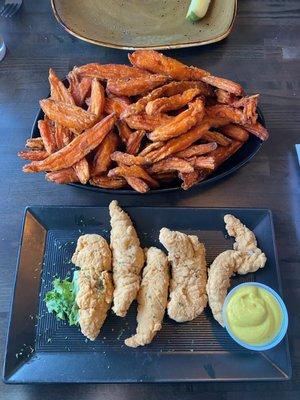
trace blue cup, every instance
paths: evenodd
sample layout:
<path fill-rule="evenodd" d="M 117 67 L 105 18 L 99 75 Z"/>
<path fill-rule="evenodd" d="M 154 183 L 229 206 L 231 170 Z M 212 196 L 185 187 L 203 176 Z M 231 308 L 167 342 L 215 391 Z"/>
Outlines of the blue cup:
<path fill-rule="evenodd" d="M 239 285 L 233 288 L 227 295 L 224 302 L 222 310 L 222 315 L 226 330 L 233 340 L 241 346 L 250 350 L 259 351 L 265 351 L 270 349 L 274 347 L 279 344 L 284 337 L 287 331 L 288 325 L 288 315 L 286 307 L 282 299 L 277 292 L 268 286 L 260 283 L 254 282 L 248 282 Z M 226 311 L 227 305 L 230 299 L 235 292 L 242 286 L 253 286 L 258 287 L 264 289 L 272 295 L 277 301 L 280 307 L 282 314 L 282 321 L 281 326 L 277 334 L 268 342 L 258 345 L 253 345 L 240 340 L 231 330 L 227 320 L 227 315 Z"/>

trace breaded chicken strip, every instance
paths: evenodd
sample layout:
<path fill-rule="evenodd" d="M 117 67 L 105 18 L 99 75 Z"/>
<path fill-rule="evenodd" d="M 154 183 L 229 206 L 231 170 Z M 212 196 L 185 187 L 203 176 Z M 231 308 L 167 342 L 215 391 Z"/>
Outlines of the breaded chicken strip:
<path fill-rule="evenodd" d="M 257 246 L 257 242 L 254 233 L 242 224 L 240 220 L 229 214 L 224 217 L 228 234 L 235 237 L 234 250 L 228 250 L 223 252 L 216 257 L 209 269 L 208 278 L 206 289 L 207 291 L 209 304 L 215 319 L 223 326 L 222 309 L 227 292 L 230 285 L 230 278 L 234 273 L 243 274 L 256 271 L 260 268 L 264 268 L 266 261 L 266 256 Z"/>
<path fill-rule="evenodd" d="M 79 322 L 82 334 L 91 340 L 95 340 L 98 335 L 107 315 L 107 313 L 111 305 L 113 294 L 113 285 L 111 272 L 102 271 L 99 276 L 96 275 L 92 276 L 88 275 L 84 270 L 74 272 L 78 274 L 77 282 L 78 290 L 76 297 L 76 302 L 79 308 Z"/>
<path fill-rule="evenodd" d="M 159 236 L 159 240 L 168 251 L 168 258 L 172 267 L 172 276 L 170 286 L 170 300 L 168 304 L 168 316 L 178 322 L 183 322 L 192 320 L 201 314 L 207 303 L 207 296 L 205 291 L 207 276 L 205 254 L 205 248 L 203 244 L 199 242 L 198 238 L 193 235 L 189 235 L 179 232 L 170 230 L 166 228 L 162 228 Z"/>
<path fill-rule="evenodd" d="M 112 274 L 107 271 L 111 270 L 111 252 L 107 242 L 102 236 L 94 234 L 86 234 L 78 238 L 77 246 L 72 258 L 72 262 L 81 269 L 74 272 L 74 283 L 76 295 L 76 301 L 78 308 L 79 322 L 82 333 L 91 340 L 95 340 L 98 335 L 105 320 L 112 301 L 113 291 Z"/>
<path fill-rule="evenodd" d="M 115 288 L 113 296 L 114 303 L 113 310 L 118 316 L 123 317 L 125 316 L 132 302 L 136 297 L 140 284 L 140 273 L 144 263 L 144 252 L 140 246 L 140 242 L 137 235 L 130 218 L 118 205 L 117 201 L 113 200 L 110 204 L 109 208 L 111 220 L 111 248 L 113 256 L 113 279 Z"/>
<path fill-rule="evenodd" d="M 168 259 L 164 252 L 157 248 L 152 247 L 145 251 L 147 263 L 143 271 L 143 276 L 141 285 L 137 296 L 138 306 L 137 323 L 138 321 L 137 333 L 133 336 L 125 340 L 125 344 L 130 347 L 134 347 L 143 346 L 150 343 L 156 334 L 162 327 L 162 322 L 167 304 L 168 297 L 169 277 Z"/>

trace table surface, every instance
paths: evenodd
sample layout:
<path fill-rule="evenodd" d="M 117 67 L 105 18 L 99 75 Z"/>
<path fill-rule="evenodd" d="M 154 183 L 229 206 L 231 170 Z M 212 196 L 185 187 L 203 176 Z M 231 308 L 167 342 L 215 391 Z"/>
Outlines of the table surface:
<path fill-rule="evenodd" d="M 290 318 L 289 338 L 293 369 L 293 379 L 287 382 L 251 383 L 232 383 L 96 385 L 24 385 L 12 386 L 1 384 L 0 399 L 72 399 L 77 396 L 81 399 L 158 399 L 238 399 L 243 400 L 256 398 L 273 399 L 300 399 L 300 319 L 299 315 L 300 289 L 299 241 L 300 237 L 300 201 L 299 168 L 294 144 L 299 142 L 300 108 L 300 7 L 299 0 L 243 0 L 238 3 L 238 14 L 234 30 L 226 40 L 209 46 L 171 51 L 167 53 L 189 64 L 193 64 L 240 82 L 249 93 L 261 93 L 261 106 L 272 137 L 252 161 L 233 175 L 202 190 L 196 189 L 186 193 L 181 192 L 165 195 L 141 196 L 121 196 L 121 205 L 180 205 L 212 207 L 258 207 L 269 208 L 273 211 L 280 266 L 282 271 L 284 298 L 288 307 Z M 46 182 L 42 174 L 32 174 L 26 175 L 21 172 L 22 163 L 16 156 L 17 151 L 22 148 L 25 140 L 29 135 L 34 116 L 38 109 L 38 100 L 48 94 L 47 73 L 51 65 L 62 78 L 73 66 L 93 61 L 126 63 L 126 51 L 122 51 L 98 47 L 78 40 L 67 33 L 58 25 L 51 12 L 49 1 L 25 1 L 20 11 L 12 20 L 0 19 L 0 31 L 4 36 L 8 49 L 6 58 L 0 65 L 0 244 L 0 358 L 3 359 L 7 327 L 24 206 L 31 205 L 107 205 L 113 197 L 64 186 L 58 186 Z"/>

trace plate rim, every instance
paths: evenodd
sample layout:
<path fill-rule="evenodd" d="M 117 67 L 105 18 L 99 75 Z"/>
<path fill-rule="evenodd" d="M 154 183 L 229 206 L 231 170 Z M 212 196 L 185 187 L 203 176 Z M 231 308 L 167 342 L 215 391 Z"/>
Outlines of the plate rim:
<path fill-rule="evenodd" d="M 56 6 L 56 0 L 51 0 L 51 5 L 53 13 L 57 21 L 68 33 L 77 38 L 86 42 L 100 46 L 117 49 L 126 50 L 145 50 L 149 49 L 156 50 L 167 50 L 193 47 L 206 45 L 218 42 L 226 38 L 230 34 L 233 29 L 236 18 L 237 12 L 237 0 L 234 0 L 234 8 L 233 12 L 232 19 L 228 28 L 225 32 L 213 38 L 205 40 L 201 40 L 190 42 L 183 42 L 175 44 L 166 45 L 142 46 L 124 46 L 114 43 L 105 42 L 100 40 L 93 39 L 75 31 L 74 29 L 67 25 L 67 24 L 59 13 Z"/>

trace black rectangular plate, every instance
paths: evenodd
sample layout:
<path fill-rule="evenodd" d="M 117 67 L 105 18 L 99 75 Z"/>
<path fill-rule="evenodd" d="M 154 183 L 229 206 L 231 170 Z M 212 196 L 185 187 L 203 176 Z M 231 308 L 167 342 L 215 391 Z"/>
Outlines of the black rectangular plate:
<path fill-rule="evenodd" d="M 119 318 L 110 313 L 96 341 L 91 342 L 84 338 L 77 328 L 69 327 L 62 321 L 57 321 L 54 316 L 47 313 L 43 299 L 45 292 L 49 290 L 54 276 L 64 277 L 70 275 L 74 268 L 70 260 L 79 236 L 85 233 L 99 233 L 109 240 L 110 227 L 108 209 L 104 207 L 28 207 L 25 212 L 22 240 L 20 249 L 13 304 L 9 329 L 4 370 L 4 381 L 8 383 L 101 382 L 143 382 L 285 380 L 292 376 L 287 337 L 274 349 L 262 353 L 249 351 L 238 346 L 212 317 L 209 308 L 200 316 L 193 321 L 182 324 L 175 323 L 166 316 L 161 330 L 150 345 L 136 349 L 126 348 L 124 340 L 135 331 L 136 304 L 133 304 L 126 318 Z M 221 252 L 232 247 L 233 240 L 225 235 L 223 216 L 230 212 L 242 220 L 256 234 L 259 245 L 266 254 L 268 259 L 266 267 L 255 274 L 233 277 L 233 286 L 247 280 L 265 283 L 281 293 L 280 276 L 275 246 L 271 211 L 262 209 L 226 209 L 143 207 L 127 207 L 128 211 L 136 227 L 143 247 L 160 246 L 158 240 L 159 231 L 163 226 L 195 235 L 206 245 L 208 264 Z"/>

